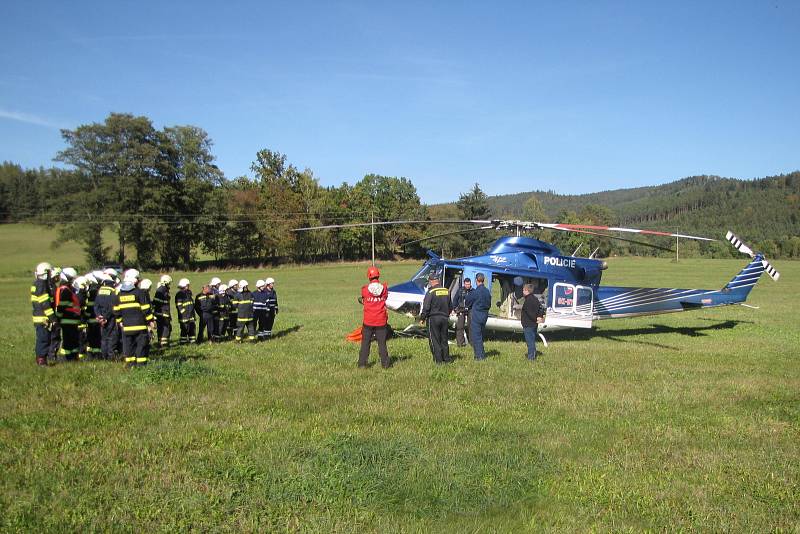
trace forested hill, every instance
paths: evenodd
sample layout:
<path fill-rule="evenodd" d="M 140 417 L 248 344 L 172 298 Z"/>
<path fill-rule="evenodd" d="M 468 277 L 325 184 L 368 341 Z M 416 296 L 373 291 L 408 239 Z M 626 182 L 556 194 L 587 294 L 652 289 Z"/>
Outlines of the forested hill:
<path fill-rule="evenodd" d="M 612 223 L 644 228 L 671 229 L 680 228 L 683 232 L 718 237 L 730 229 L 739 233 L 744 239 L 761 242 L 771 240 L 777 243 L 800 235 L 800 171 L 788 174 L 753 180 L 745 180 L 707 176 L 694 176 L 663 185 L 606 191 L 580 195 L 560 195 L 551 191 L 545 192 L 538 191 L 490 197 L 486 200 L 494 217 L 526 217 L 525 205 L 532 195 L 538 199 L 548 220 L 557 221 L 567 216 L 579 216 L 589 206 L 602 206 L 609 209 L 613 215 Z"/>

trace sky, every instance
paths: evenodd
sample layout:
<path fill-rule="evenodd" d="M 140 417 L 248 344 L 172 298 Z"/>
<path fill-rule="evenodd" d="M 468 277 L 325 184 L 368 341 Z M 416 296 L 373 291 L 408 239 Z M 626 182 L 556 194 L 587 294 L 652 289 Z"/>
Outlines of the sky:
<path fill-rule="evenodd" d="M 573 194 L 664 183 L 692 175 L 709 174 L 739 178 L 755 178 L 800 170 L 800 2 L 783 0 L 701 2 L 604 2 L 338 1 L 114 2 L 4 2 L 0 10 L 0 159 L 28 167 L 51 166 L 56 153 L 65 147 L 60 130 L 104 120 L 112 111 L 148 116 L 156 127 L 194 124 L 209 133 L 218 165 L 229 179 L 247 174 L 258 150 L 266 148 L 283 153 L 295 167 L 311 169 L 322 185 L 353 184 L 369 173 L 410 178 L 424 203 L 453 202 L 476 182 L 489 195 L 541 190 Z"/>

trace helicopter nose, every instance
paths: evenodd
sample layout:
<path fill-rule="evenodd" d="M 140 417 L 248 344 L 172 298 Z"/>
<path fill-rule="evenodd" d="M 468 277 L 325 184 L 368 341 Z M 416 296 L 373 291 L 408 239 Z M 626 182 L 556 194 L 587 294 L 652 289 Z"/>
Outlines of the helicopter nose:
<path fill-rule="evenodd" d="M 387 308 L 397 312 L 414 314 L 417 313 L 424 297 L 424 291 L 412 282 L 406 282 L 404 283 L 389 287 L 389 294 L 386 303 Z"/>

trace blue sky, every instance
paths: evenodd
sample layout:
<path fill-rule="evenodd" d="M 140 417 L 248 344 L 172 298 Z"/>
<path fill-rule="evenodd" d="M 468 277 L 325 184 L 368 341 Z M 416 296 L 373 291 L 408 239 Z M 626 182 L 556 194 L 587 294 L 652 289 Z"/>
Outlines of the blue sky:
<path fill-rule="evenodd" d="M 217 162 L 229 179 L 247 173 L 258 149 L 267 148 L 284 153 L 297 167 L 312 169 L 324 186 L 355 182 L 369 172 L 411 178 L 425 203 L 451 201 L 477 181 L 489 195 L 549 188 L 566 194 L 662 183 L 698 173 L 750 178 L 800 170 L 800 1 L 763 2 L 265 2 L 5 2 L 0 9 L 0 158 L 29 166 L 48 165 L 63 145 L 59 130 L 102 120 L 112 111 L 148 115 L 157 127 L 190 124 L 204 128 L 214 141 Z"/>

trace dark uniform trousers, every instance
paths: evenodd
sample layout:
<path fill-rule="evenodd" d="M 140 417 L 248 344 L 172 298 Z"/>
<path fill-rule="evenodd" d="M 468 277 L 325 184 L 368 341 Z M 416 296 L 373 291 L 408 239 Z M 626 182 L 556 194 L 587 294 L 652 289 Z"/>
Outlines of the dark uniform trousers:
<path fill-rule="evenodd" d="M 474 355 L 476 360 L 482 360 L 486 358 L 484 347 L 483 335 L 485 326 L 488 320 L 488 314 L 472 311 L 470 317 L 471 342 L 473 347 Z"/>
<path fill-rule="evenodd" d="M 196 323 L 194 319 L 188 320 L 180 320 L 180 344 L 193 343 L 196 341 Z"/>
<path fill-rule="evenodd" d="M 263 328 L 260 328 L 265 334 L 266 337 L 271 337 L 276 314 L 274 309 L 270 309 L 265 312 L 265 315 L 263 321 Z"/>
<path fill-rule="evenodd" d="M 207 333 L 209 341 L 216 342 L 217 338 L 218 316 L 211 313 L 202 313 L 200 316 L 200 320 L 199 329 L 197 335 L 197 344 L 202 343 L 204 339 L 204 333 Z"/>
<path fill-rule="evenodd" d="M 61 328 L 60 324 L 56 322 L 51 325 L 50 346 L 48 352 L 48 356 L 51 360 L 55 361 L 58 357 L 60 352 L 61 342 Z"/>
<path fill-rule="evenodd" d="M 156 332 L 159 346 L 168 347 L 171 334 L 171 318 L 168 316 L 156 315 Z"/>
<path fill-rule="evenodd" d="M 362 325 L 362 338 L 358 363 L 358 367 L 366 367 L 370 352 L 371 341 L 374 334 L 377 343 L 382 366 L 383 368 L 387 368 L 391 366 L 386 342 L 388 335 L 388 328 L 386 325 L 382 326 L 374 326 Z"/>
<path fill-rule="evenodd" d="M 236 341 L 242 341 L 245 337 L 249 337 L 252 342 L 257 341 L 255 323 L 254 319 L 250 318 L 238 318 L 237 320 L 238 324 L 235 336 Z"/>
<path fill-rule="evenodd" d="M 451 361 L 449 353 L 448 338 L 448 318 L 440 315 L 428 316 L 428 329 L 430 346 L 435 363 L 443 363 Z"/>
<path fill-rule="evenodd" d="M 101 358 L 101 329 L 99 324 L 96 319 L 92 319 L 93 322 L 89 322 L 87 326 L 87 342 L 89 355 L 93 358 Z"/>
<path fill-rule="evenodd" d="M 35 324 L 34 323 L 36 336 L 35 345 L 35 356 L 40 357 L 47 357 L 51 347 L 52 339 L 51 330 L 44 324 L 39 323 Z"/>
<path fill-rule="evenodd" d="M 80 348 L 80 341 L 79 324 L 61 324 L 61 347 L 58 354 L 66 361 L 73 361 L 78 359 Z"/>
<path fill-rule="evenodd" d="M 123 333 L 122 337 L 123 353 L 129 358 L 134 357 L 136 363 L 144 363 L 148 361 L 149 351 L 149 332 L 146 330 L 129 333 Z"/>
<path fill-rule="evenodd" d="M 468 343 L 471 343 L 471 337 L 469 321 L 469 311 L 459 312 L 458 311 L 456 321 L 456 341 L 458 346 L 464 346 Z"/>
<path fill-rule="evenodd" d="M 115 354 L 119 340 L 119 329 L 116 320 L 113 316 L 101 327 L 100 333 L 101 337 L 101 358 L 108 360 L 112 360 L 115 358 Z"/>

